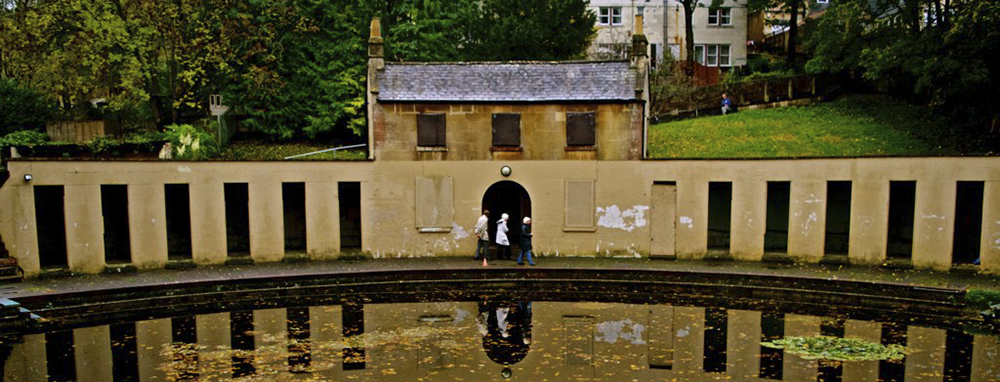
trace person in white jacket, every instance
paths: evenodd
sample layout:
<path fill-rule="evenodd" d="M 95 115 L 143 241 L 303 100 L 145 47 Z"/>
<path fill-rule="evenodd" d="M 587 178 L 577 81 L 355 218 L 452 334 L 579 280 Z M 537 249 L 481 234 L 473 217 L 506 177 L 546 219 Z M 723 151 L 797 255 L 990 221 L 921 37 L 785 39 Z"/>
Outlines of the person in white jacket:
<path fill-rule="evenodd" d="M 483 210 L 483 214 L 479 217 L 474 230 L 477 237 L 477 245 L 474 259 L 479 260 L 484 258 L 488 259 L 489 249 L 488 219 L 490 214 L 488 210 Z"/>
<path fill-rule="evenodd" d="M 509 240 L 507 235 L 508 231 L 507 222 L 509 219 L 509 214 L 503 213 L 501 219 L 497 221 L 497 227 L 496 242 L 499 248 L 498 247 L 497 259 L 511 259 L 510 245 Z"/>

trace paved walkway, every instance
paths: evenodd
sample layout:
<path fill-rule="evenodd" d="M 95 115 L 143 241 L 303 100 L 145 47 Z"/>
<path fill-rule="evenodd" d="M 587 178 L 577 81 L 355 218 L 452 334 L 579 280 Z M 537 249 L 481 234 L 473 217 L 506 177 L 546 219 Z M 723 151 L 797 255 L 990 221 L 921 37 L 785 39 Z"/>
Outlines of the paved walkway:
<path fill-rule="evenodd" d="M 271 263 L 241 266 L 209 266 L 180 270 L 156 270 L 133 273 L 92 275 L 47 279 L 30 279 L 26 281 L 0 284 L 0 298 L 16 298 L 73 292 L 157 285 L 288 276 L 323 275 L 373 271 L 466 269 L 483 267 L 480 262 L 464 258 L 423 258 L 419 259 L 397 259 L 322 261 L 291 263 Z M 538 265 L 535 269 L 560 268 L 605 269 L 609 271 L 652 270 L 703 272 L 730 274 L 736 277 L 743 275 L 775 275 L 895 283 L 933 287 L 962 289 L 967 287 L 1000 290 L 1000 276 L 943 273 L 923 270 L 895 270 L 864 266 L 787 265 L 755 262 L 721 261 L 673 261 L 638 259 L 544 257 L 536 259 Z M 490 267 L 518 268 L 514 261 L 490 261 Z"/>

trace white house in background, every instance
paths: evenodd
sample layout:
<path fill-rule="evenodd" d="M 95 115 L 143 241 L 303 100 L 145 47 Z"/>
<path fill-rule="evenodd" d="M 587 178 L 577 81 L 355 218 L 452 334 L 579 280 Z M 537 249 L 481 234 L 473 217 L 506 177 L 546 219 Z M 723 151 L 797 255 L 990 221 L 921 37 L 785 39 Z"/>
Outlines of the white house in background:
<path fill-rule="evenodd" d="M 590 57 L 595 59 L 608 58 L 623 58 L 631 42 L 631 35 L 635 29 L 636 15 L 643 15 L 643 31 L 648 39 L 650 63 L 655 67 L 667 53 L 678 59 L 685 59 L 685 22 L 683 6 L 677 0 L 591 0 L 589 7 L 597 14 L 597 36 L 589 51 Z M 725 0 L 719 9 L 709 11 L 710 0 L 701 0 L 693 15 L 696 61 L 710 67 L 732 67 L 745 65 L 747 52 L 747 0 Z"/>

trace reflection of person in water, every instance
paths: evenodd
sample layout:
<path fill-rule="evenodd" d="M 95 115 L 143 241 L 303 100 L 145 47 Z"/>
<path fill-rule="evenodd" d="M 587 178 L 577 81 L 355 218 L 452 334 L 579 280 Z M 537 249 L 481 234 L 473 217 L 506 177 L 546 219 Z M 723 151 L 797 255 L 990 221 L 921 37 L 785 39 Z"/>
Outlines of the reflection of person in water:
<path fill-rule="evenodd" d="M 519 362 L 525 357 L 529 349 L 531 341 L 531 302 L 491 302 L 489 303 L 479 303 L 479 316 L 477 320 L 480 331 L 483 335 L 483 346 L 489 358 L 498 364 L 509 365 Z"/>

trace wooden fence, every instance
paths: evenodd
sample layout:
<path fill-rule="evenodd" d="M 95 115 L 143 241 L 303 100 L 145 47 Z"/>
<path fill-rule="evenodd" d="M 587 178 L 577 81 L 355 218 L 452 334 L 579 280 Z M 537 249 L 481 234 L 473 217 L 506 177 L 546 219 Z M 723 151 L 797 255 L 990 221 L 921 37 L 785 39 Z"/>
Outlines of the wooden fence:
<path fill-rule="evenodd" d="M 817 85 L 817 78 L 812 76 L 796 76 L 794 77 L 766 79 L 728 84 L 721 84 L 697 87 L 688 99 L 667 99 L 658 101 L 653 107 L 653 113 L 659 115 L 672 115 L 705 110 L 718 110 L 721 106 L 721 95 L 726 92 L 735 107 L 785 101 L 794 99 L 814 97 L 822 93 L 822 84 Z"/>
<path fill-rule="evenodd" d="M 99 136 L 112 135 L 117 133 L 116 124 L 107 122 L 102 119 L 97 121 L 69 121 L 49 123 L 46 127 L 46 131 L 52 141 L 67 142 L 71 142 L 75 143 L 82 142 L 88 142 Z"/>

